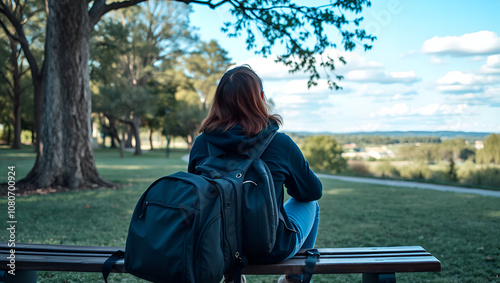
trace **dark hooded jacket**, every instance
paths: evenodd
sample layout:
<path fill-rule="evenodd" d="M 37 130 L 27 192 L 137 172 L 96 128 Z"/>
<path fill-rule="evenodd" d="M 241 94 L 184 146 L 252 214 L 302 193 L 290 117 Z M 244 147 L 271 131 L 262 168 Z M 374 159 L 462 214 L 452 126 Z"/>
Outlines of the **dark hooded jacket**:
<path fill-rule="evenodd" d="M 322 195 L 322 185 L 320 181 L 310 168 L 302 153 L 298 147 L 289 136 L 283 133 L 277 133 L 267 148 L 260 157 L 268 166 L 272 174 L 276 191 L 276 197 L 281 214 L 283 215 L 284 223 L 280 222 L 277 234 L 277 239 L 274 250 L 269 255 L 265 255 L 261 258 L 254 258 L 249 260 L 252 262 L 279 262 L 288 256 L 295 246 L 295 228 L 289 220 L 283 207 L 284 199 L 284 187 L 287 187 L 287 194 L 299 201 L 311 201 L 318 200 Z M 188 168 L 188 172 L 195 173 L 195 167 L 209 155 L 207 142 L 219 146 L 229 153 L 237 154 L 254 143 L 260 138 L 278 130 L 279 127 L 273 120 L 266 129 L 254 137 L 245 136 L 242 132 L 242 128 L 237 125 L 226 131 L 216 131 L 202 134 L 198 136 L 191 150 Z"/>

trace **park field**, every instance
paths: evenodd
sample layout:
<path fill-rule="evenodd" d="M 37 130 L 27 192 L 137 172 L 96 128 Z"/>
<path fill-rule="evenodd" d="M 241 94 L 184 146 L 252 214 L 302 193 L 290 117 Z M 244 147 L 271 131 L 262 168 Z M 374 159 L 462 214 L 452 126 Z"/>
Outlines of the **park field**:
<path fill-rule="evenodd" d="M 361 184 L 323 179 L 324 194 L 320 201 L 321 211 L 320 230 L 316 247 L 408 246 L 422 246 L 442 262 L 442 271 L 434 273 L 397 273 L 398 282 L 500 282 L 500 199 L 476 195 Z M 35 243 L 121 246 L 125 244 L 130 217 L 138 199 L 151 182 L 162 176 L 186 169 L 187 165 L 181 158 L 185 151 L 173 151 L 168 160 L 163 151 L 150 151 L 138 157 L 128 153 L 121 159 L 118 151 L 98 149 L 95 154 L 100 175 L 120 185 L 117 189 L 81 191 L 24 196 L 16 198 L 17 242 Z M 31 168 L 35 156 L 30 146 L 20 151 L 0 148 L 0 182 L 7 182 L 7 166 L 15 166 L 17 180 L 21 179 Z M 79 273 L 39 272 L 39 282 L 103 282 L 99 274 Z M 313 282 L 361 282 L 361 275 L 314 275 Z M 109 282 L 143 282 L 130 275 L 122 274 L 112 274 Z M 278 276 L 247 276 L 248 282 L 276 282 Z M 0 201 L 0 211 L 4 211 L 4 224 L 7 219 L 7 199 Z M 0 241 L 6 241 L 9 232 L 5 229 L 0 235 Z"/>

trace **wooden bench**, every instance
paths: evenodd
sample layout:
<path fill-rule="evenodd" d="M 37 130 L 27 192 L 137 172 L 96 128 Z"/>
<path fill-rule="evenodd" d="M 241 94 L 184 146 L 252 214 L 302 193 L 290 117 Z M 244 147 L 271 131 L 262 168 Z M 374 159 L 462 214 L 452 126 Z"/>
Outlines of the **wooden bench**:
<path fill-rule="evenodd" d="M 402 247 L 374 247 L 352 248 L 326 248 L 318 249 L 321 254 L 314 273 L 321 274 L 363 273 L 363 282 L 396 282 L 395 273 L 410 272 L 436 272 L 441 270 L 440 261 L 419 246 L 404 246 Z M 75 246 L 65 245 L 21 244 L 15 243 L 15 276 L 8 274 L 10 261 L 11 249 L 6 243 L 0 243 L 0 270 L 2 270 L 4 282 L 36 283 L 36 271 L 94 272 L 101 272 L 104 261 L 114 252 L 122 247 Z M 243 269 L 244 274 L 254 275 L 296 273 L 301 273 L 304 266 L 306 254 L 301 250 L 296 256 L 279 264 L 257 265 L 250 265 Z M 123 260 L 119 260 L 111 272 L 126 273 Z"/>

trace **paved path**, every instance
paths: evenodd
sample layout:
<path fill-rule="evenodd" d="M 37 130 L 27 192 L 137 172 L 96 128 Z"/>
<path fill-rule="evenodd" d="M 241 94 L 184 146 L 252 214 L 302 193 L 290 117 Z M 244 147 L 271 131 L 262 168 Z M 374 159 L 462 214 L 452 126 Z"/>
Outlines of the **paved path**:
<path fill-rule="evenodd" d="M 401 187 L 436 190 L 439 191 L 446 191 L 460 193 L 464 193 L 477 194 L 487 196 L 500 197 L 500 191 L 495 191 L 480 189 L 475 189 L 451 186 L 440 185 L 414 182 L 393 180 L 388 180 L 371 178 L 355 177 L 341 176 L 321 174 L 317 174 L 318 177 L 323 178 L 334 179 L 343 181 L 375 184 L 388 186 Z M 185 162 L 189 162 L 189 154 L 182 156 L 182 158 Z"/>
<path fill-rule="evenodd" d="M 477 194 L 487 196 L 500 197 L 500 191 L 485 190 L 483 189 L 467 188 L 451 186 L 440 185 L 414 182 L 393 180 L 389 180 L 370 178 L 341 176 L 321 174 L 317 174 L 318 177 L 323 178 L 334 179 L 343 181 L 374 184 L 397 187 L 402 187 L 424 189 L 428 189 L 442 191 L 446 191 L 460 193 L 464 193 Z"/>

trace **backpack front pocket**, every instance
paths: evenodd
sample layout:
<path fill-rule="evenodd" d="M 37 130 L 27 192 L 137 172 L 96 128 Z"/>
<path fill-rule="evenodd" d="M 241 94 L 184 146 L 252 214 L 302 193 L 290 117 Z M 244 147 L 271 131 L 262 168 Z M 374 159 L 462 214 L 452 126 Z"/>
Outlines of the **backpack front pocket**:
<path fill-rule="evenodd" d="M 186 242 L 192 230 L 195 213 L 178 206 L 166 204 L 158 201 L 149 201 L 144 203 L 142 211 L 138 218 L 133 221 L 130 227 L 127 241 L 126 256 L 125 260 L 126 267 L 131 273 L 152 281 L 158 280 L 158 278 L 168 278 L 178 282 L 184 282 L 186 277 L 178 270 L 182 270 L 185 264 Z"/>
<path fill-rule="evenodd" d="M 212 218 L 203 228 L 199 236 L 196 249 L 195 272 L 195 278 L 198 280 L 207 280 L 220 279 L 220 275 L 224 273 L 224 261 L 223 250 L 221 249 L 223 237 L 222 224 L 222 219 L 220 214 Z"/>

